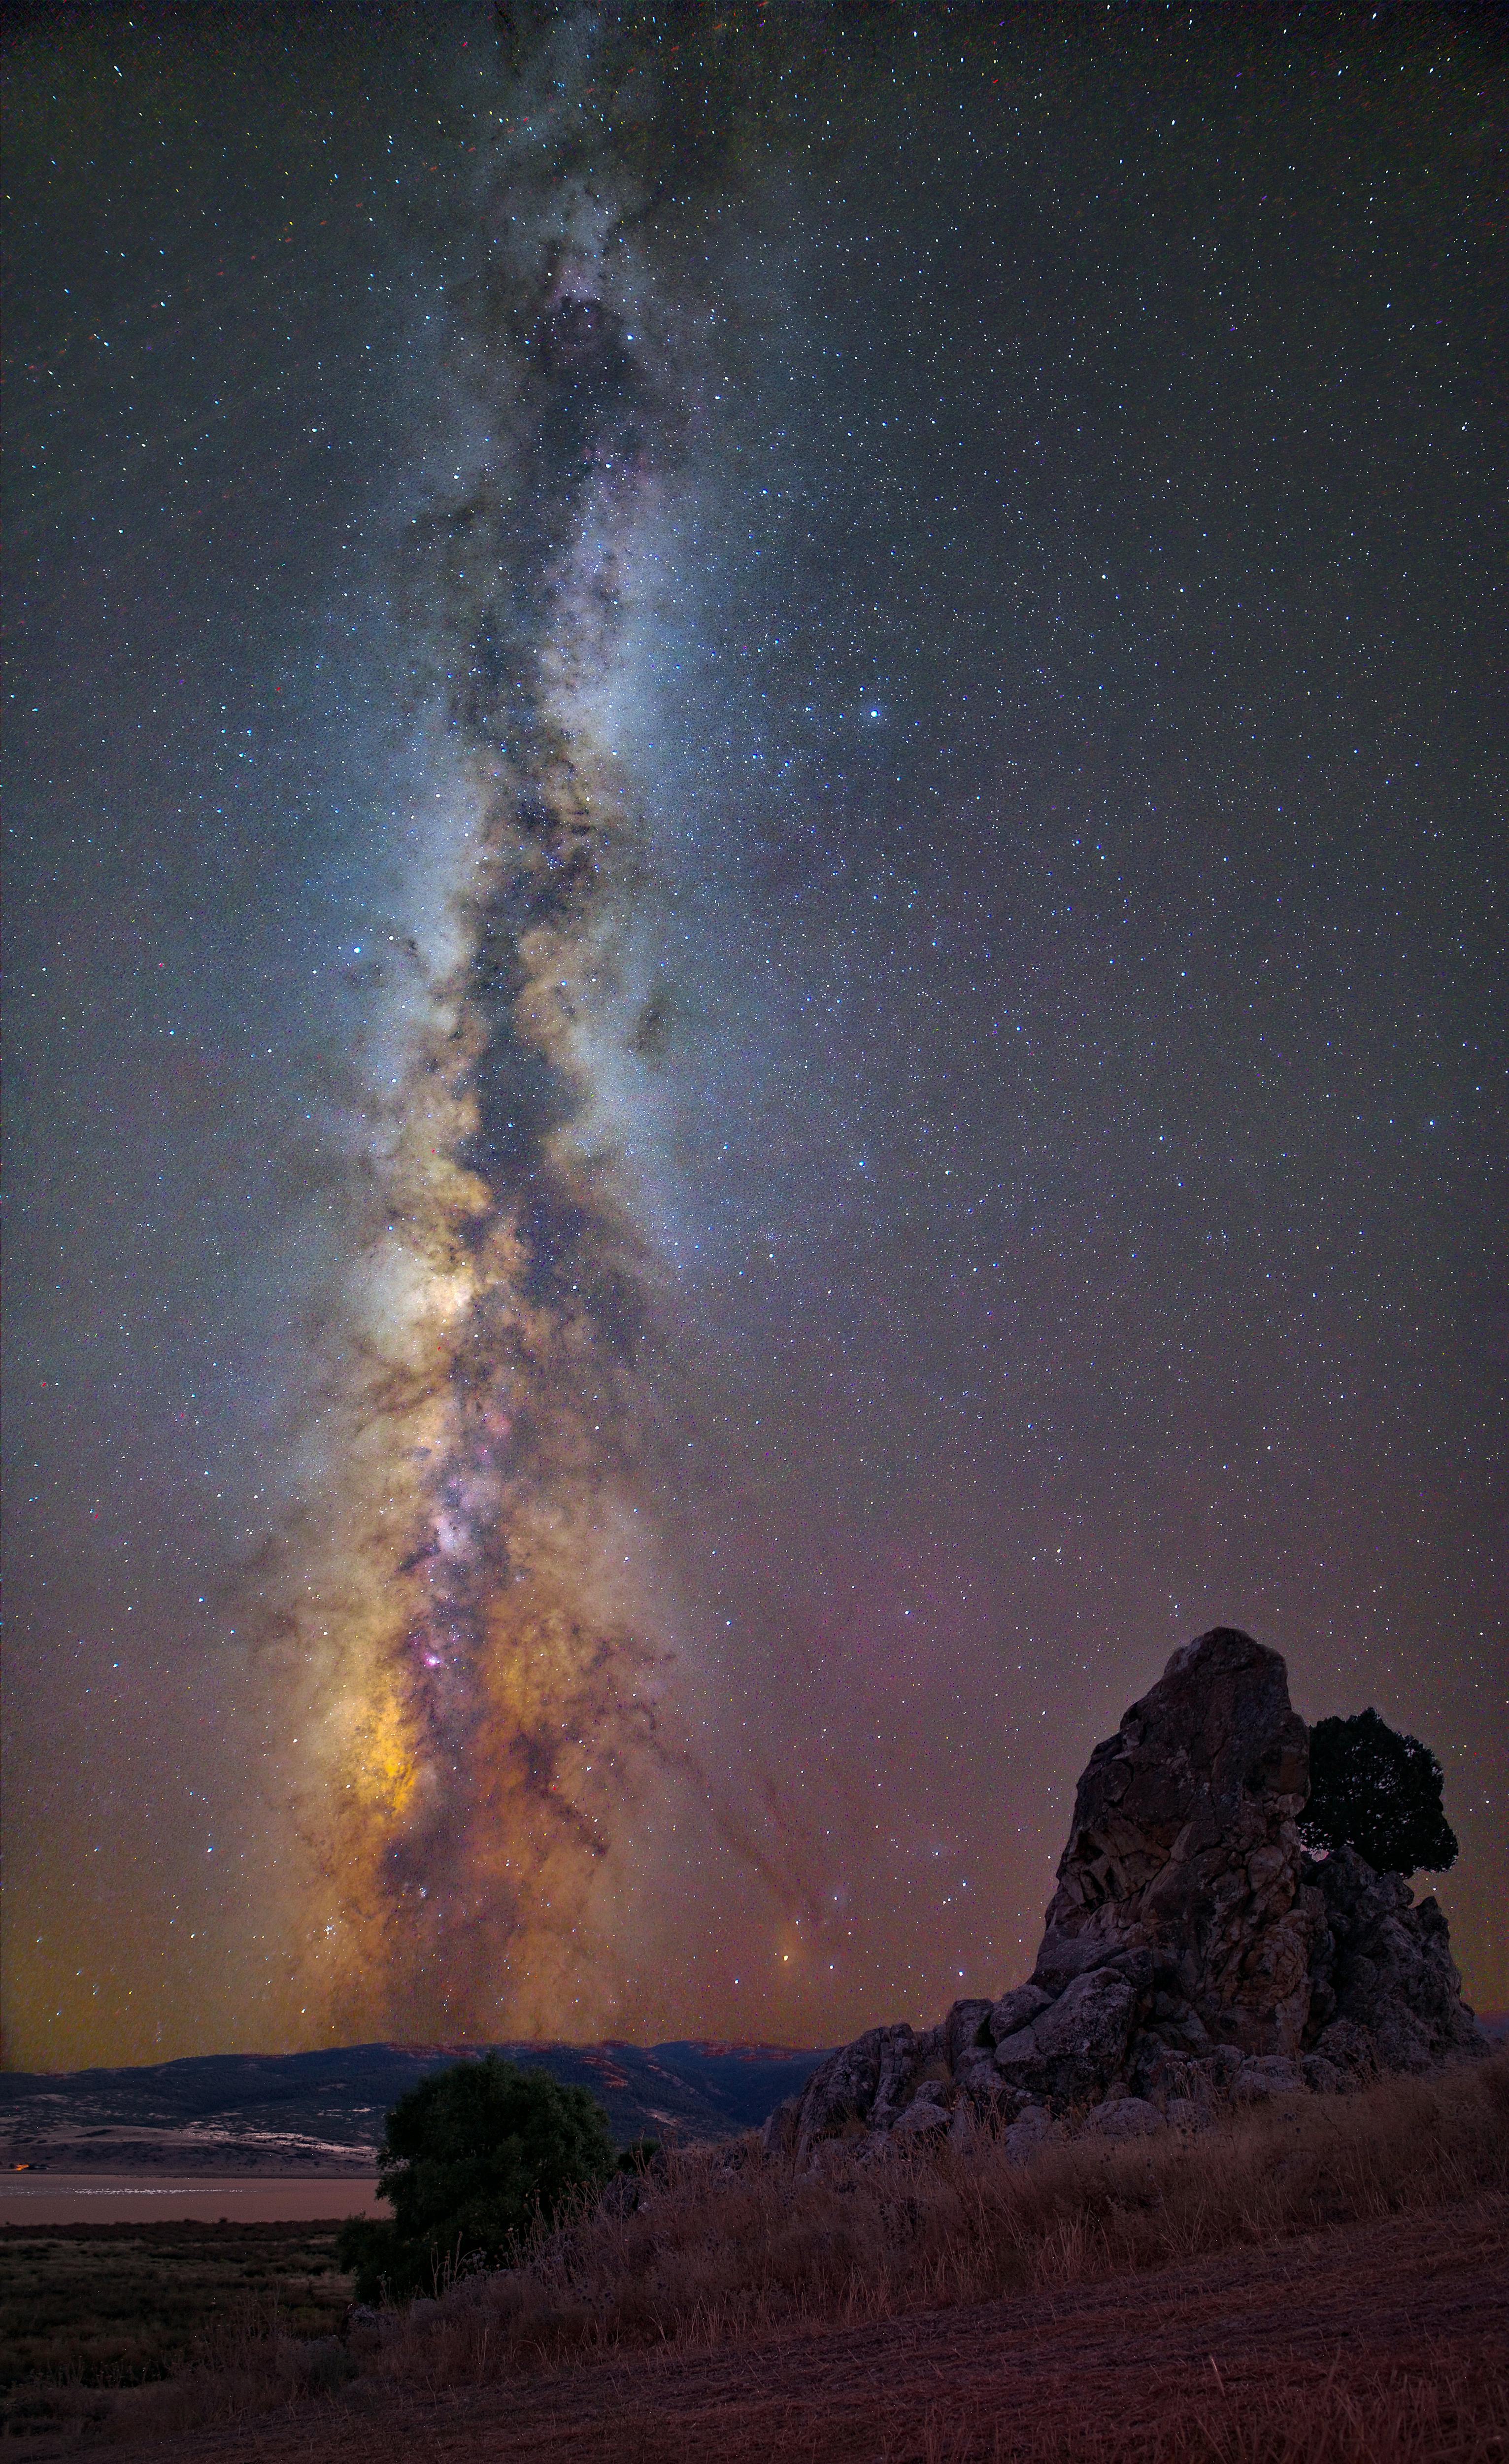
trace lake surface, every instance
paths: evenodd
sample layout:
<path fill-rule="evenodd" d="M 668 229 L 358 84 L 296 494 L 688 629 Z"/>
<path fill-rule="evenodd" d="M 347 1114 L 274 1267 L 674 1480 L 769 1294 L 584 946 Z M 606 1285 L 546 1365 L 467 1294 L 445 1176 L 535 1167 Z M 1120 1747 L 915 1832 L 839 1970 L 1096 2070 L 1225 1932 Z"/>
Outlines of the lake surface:
<path fill-rule="evenodd" d="M 375 2176 L 179 2178 L 142 2175 L 68 2174 L 50 2172 L 0 2175 L 0 2224 L 36 2226 L 70 2223 L 159 2220 L 304 2221 L 358 2214 L 386 2215 L 390 2211 L 377 2200 Z"/>

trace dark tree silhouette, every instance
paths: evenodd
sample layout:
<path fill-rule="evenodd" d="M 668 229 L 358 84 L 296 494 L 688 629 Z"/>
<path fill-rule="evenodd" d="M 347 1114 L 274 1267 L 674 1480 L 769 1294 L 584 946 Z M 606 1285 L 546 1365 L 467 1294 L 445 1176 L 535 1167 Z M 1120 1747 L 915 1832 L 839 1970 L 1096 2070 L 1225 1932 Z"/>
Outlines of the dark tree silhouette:
<path fill-rule="evenodd" d="M 585 2088 L 559 2085 L 547 2072 L 490 2055 L 431 2073 L 390 2110 L 379 2154 L 379 2191 L 395 2209 L 392 2222 L 355 2217 L 343 2224 L 338 2246 L 339 2264 L 355 2272 L 357 2299 L 369 2301 L 434 2291 L 448 2272 L 469 2265 L 502 2265 L 537 2218 L 550 2223 L 575 2193 L 601 2186 L 615 2169 L 606 2114 Z"/>
<path fill-rule="evenodd" d="M 1349 1718 L 1325 1718 L 1310 1728 L 1310 1795 L 1299 1827 L 1305 1845 L 1315 1854 L 1330 1853 L 1349 1843 L 1375 1870 L 1410 1875 L 1418 1870 L 1444 1872 L 1454 1861 L 1459 1844 L 1442 1810 L 1443 1773 L 1435 1754 L 1417 1738 L 1393 1731 L 1371 1707 Z"/>

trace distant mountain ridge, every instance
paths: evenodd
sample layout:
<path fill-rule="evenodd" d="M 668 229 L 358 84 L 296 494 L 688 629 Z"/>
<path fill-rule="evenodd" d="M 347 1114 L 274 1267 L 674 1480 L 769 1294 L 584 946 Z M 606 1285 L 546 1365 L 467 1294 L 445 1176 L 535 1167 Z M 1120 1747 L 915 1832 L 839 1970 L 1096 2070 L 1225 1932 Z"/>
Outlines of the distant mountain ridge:
<path fill-rule="evenodd" d="M 806 2083 L 822 2051 L 687 2039 L 644 2048 L 613 2040 L 595 2046 L 526 2043 L 406 2045 L 382 2042 L 283 2056 L 204 2056 L 154 2065 L 55 2074 L 0 2073 L 0 2166 L 68 2171 L 304 2174 L 370 2172 L 387 2109 L 426 2073 L 449 2061 L 492 2051 L 590 2090 L 605 2107 L 618 2145 L 644 2135 L 714 2141 L 760 2126 L 778 2103 Z"/>

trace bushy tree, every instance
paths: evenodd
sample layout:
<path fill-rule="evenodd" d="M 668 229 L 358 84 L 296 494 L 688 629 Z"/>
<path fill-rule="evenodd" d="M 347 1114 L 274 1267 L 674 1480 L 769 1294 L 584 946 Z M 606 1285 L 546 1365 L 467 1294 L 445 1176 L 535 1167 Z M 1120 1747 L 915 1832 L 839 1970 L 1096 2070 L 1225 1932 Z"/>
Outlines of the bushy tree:
<path fill-rule="evenodd" d="M 1443 1812 L 1443 1770 L 1433 1752 L 1417 1738 L 1394 1731 L 1371 1707 L 1349 1718 L 1328 1717 L 1310 1728 L 1310 1795 L 1299 1828 L 1306 1844 L 1314 1854 L 1330 1853 L 1349 1843 L 1375 1870 L 1410 1875 L 1418 1870 L 1442 1873 L 1454 1861 L 1459 1844 Z"/>
<path fill-rule="evenodd" d="M 468 2264 L 502 2264 L 537 2217 L 550 2222 L 574 2192 L 602 2184 L 615 2169 L 606 2114 L 585 2088 L 559 2085 L 546 2071 L 492 2056 L 462 2060 L 424 2079 L 391 2108 L 379 2152 L 379 2192 L 395 2210 L 391 2222 L 353 2217 L 342 2228 L 338 2247 L 340 2265 L 354 2272 L 358 2299 L 398 2299 L 433 2290 L 446 2271 Z"/>

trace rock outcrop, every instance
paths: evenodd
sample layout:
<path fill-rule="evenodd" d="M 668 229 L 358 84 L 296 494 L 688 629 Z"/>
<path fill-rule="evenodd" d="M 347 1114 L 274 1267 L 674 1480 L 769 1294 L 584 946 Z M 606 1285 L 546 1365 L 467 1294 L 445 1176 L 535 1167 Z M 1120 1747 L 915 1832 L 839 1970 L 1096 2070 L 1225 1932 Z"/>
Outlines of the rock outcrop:
<path fill-rule="evenodd" d="M 1133 2136 L 1197 2114 L 1218 2091 L 1243 2100 L 1342 2087 L 1380 2071 L 1418 2070 L 1488 2046 L 1461 1997 L 1445 1919 L 1433 1898 L 1413 1905 L 1404 1878 L 1375 1874 L 1350 1848 L 1320 1862 L 1307 1856 L 1295 1825 L 1308 1793 L 1308 1731 L 1290 1705 L 1283 1660 L 1236 1630 L 1219 1628 L 1184 1646 L 1084 1769 L 1033 1977 L 995 2000 L 961 1999 L 937 2028 L 878 2027 L 835 2053 L 766 2126 L 767 2143 L 806 2163 L 824 2141 L 857 2138 L 875 2150 L 969 2132 L 983 2116 L 1008 2125 L 1008 2142 L 1025 2151 L 1067 2111 L 1083 2107 L 1107 2137 Z"/>
<path fill-rule="evenodd" d="M 1354 1849 L 1346 1847 L 1307 1869 L 1323 1901 L 1325 1920 L 1312 1961 L 1310 2015 L 1306 2038 L 1320 2055 L 1354 2068 L 1420 2072 L 1454 2056 L 1482 2053 L 1488 2041 L 1461 1998 L 1459 1975 L 1451 1955 L 1448 1921 L 1432 1895 L 1413 1904 L 1404 1877 L 1374 1872 Z"/>

